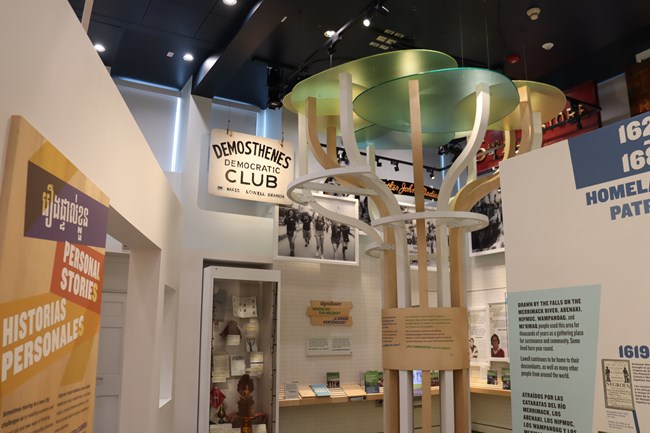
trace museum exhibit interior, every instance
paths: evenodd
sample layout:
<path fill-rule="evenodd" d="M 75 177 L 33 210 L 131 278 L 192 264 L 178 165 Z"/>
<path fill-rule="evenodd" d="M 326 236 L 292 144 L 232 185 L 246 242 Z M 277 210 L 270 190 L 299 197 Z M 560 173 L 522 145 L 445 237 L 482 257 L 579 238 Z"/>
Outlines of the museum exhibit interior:
<path fill-rule="evenodd" d="M 327 2 L 287 0 L 27 0 L 0 2 L 0 270 L 0 314 L 2 334 L 0 365 L 0 432 L 298 433 L 302 432 L 471 433 L 637 433 L 650 429 L 650 342 L 646 341 L 645 260 L 650 232 L 650 2 L 470 0 L 334 0 Z"/>

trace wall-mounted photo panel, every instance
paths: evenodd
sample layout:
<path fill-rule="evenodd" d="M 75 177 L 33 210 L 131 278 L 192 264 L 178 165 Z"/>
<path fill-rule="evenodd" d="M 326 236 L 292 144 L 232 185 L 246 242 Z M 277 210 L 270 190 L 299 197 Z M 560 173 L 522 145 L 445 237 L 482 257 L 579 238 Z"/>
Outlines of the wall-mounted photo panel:
<path fill-rule="evenodd" d="M 407 242 L 409 258 L 411 267 L 418 267 L 418 259 L 417 261 L 418 252 L 416 222 L 418 221 L 414 220 L 408 220 L 405 222 L 406 228 Z M 435 256 L 436 238 L 435 227 L 432 221 L 425 221 L 426 237 L 426 244 L 428 259 L 427 268 L 435 271 L 436 267 Z M 403 213 L 415 213 L 415 206 L 411 204 L 399 203 Z"/>
<path fill-rule="evenodd" d="M 494 360 L 509 361 L 507 314 L 507 307 L 505 302 L 501 303 L 492 303 L 488 304 L 489 325 L 489 344 L 490 342 L 489 354 L 490 358 Z"/>
<path fill-rule="evenodd" d="M 470 211 L 488 216 L 489 225 L 482 229 L 468 234 L 470 241 L 469 250 L 470 256 L 476 256 L 504 252 L 505 249 L 503 216 L 501 198 L 501 193 L 498 189 L 492 191 L 482 198 Z"/>
<path fill-rule="evenodd" d="M 488 357 L 488 345 L 490 344 L 488 332 L 488 323 L 487 312 L 485 306 L 480 308 L 473 308 L 468 311 L 469 327 L 469 349 L 470 361 L 472 365 L 479 365 L 479 361 L 485 361 Z"/>
<path fill-rule="evenodd" d="M 337 264 L 358 265 L 358 234 L 355 228 L 321 215 L 308 206 L 294 204 L 290 206 L 280 205 L 276 207 L 274 230 L 275 246 L 275 258 L 282 260 L 292 260 L 324 262 Z M 318 203 L 327 210 L 356 219 L 358 215 L 358 201 L 353 198 L 349 198 L 326 196 L 318 196 Z"/>

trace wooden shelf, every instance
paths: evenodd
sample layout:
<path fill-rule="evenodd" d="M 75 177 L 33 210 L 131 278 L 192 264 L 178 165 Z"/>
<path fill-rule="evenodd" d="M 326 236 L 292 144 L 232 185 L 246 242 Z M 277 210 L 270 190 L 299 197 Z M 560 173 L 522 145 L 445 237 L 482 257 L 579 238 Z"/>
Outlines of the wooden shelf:
<path fill-rule="evenodd" d="M 502 388 L 502 384 L 493 385 L 485 383 L 477 382 L 470 382 L 470 392 L 474 394 L 494 395 L 498 396 L 511 397 L 511 391 Z"/>
<path fill-rule="evenodd" d="M 284 399 L 284 389 L 279 392 L 279 408 L 288 407 L 352 402 L 359 401 L 371 401 L 383 399 L 383 388 L 380 388 L 380 393 L 366 393 L 364 389 L 358 384 L 344 384 L 339 388 L 330 388 L 331 396 L 327 397 L 316 397 L 309 386 L 299 386 L 300 399 Z M 501 385 L 491 385 L 477 381 L 470 384 L 470 392 L 473 394 L 479 394 L 510 397 L 512 391 L 502 389 Z M 431 387 L 431 395 L 439 395 L 439 387 Z"/>

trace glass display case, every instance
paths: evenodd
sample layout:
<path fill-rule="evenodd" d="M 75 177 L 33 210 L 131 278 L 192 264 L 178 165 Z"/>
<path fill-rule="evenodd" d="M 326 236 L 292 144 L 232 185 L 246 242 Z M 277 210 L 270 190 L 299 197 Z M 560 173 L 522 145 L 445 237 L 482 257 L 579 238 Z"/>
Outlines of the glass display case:
<path fill-rule="evenodd" d="M 277 420 L 278 416 L 276 354 L 278 339 L 277 324 L 280 272 L 273 270 L 209 266 L 204 268 L 203 283 L 203 303 L 201 323 L 201 361 L 200 374 L 199 433 L 241 431 L 278 432 Z"/>

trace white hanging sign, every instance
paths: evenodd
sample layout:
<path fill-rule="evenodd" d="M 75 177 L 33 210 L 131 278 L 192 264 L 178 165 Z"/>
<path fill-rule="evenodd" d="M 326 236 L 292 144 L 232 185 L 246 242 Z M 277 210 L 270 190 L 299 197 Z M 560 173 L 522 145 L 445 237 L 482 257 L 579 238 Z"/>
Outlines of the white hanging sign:
<path fill-rule="evenodd" d="M 294 149 L 292 144 L 283 141 L 254 136 L 246 134 L 218 129 L 211 130 L 208 189 L 209 193 L 218 196 L 281 204 L 287 204 L 292 203 L 286 195 L 287 187 L 294 177 Z"/>

